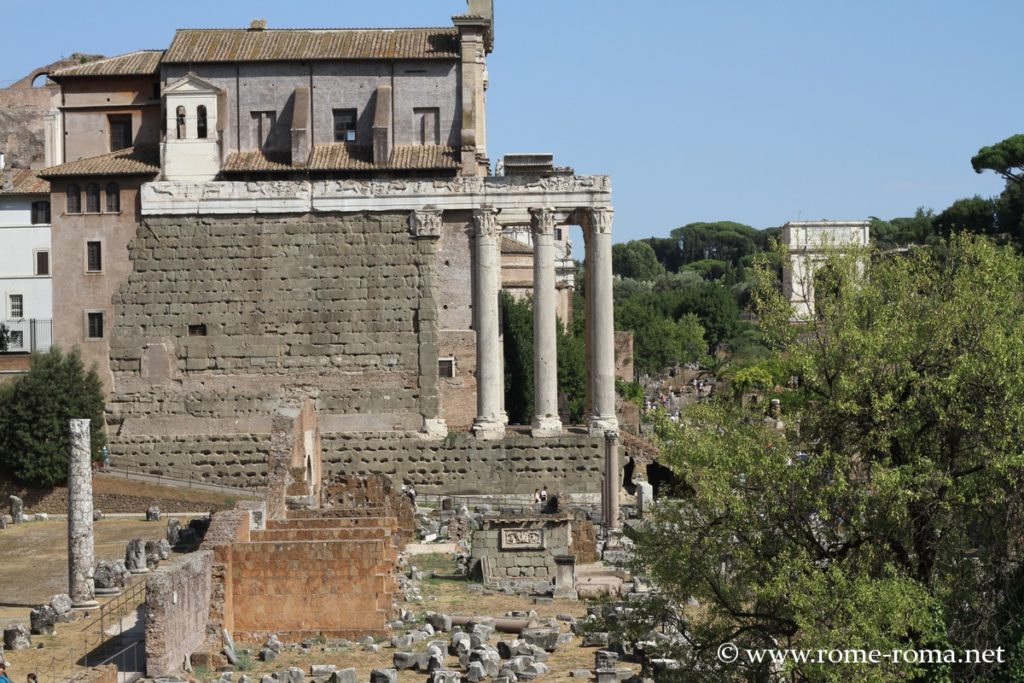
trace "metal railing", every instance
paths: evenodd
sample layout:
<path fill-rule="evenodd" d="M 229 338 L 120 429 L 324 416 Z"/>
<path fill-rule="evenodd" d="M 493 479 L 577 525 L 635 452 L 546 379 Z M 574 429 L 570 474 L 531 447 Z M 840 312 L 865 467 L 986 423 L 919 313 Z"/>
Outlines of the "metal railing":
<path fill-rule="evenodd" d="M 248 487 L 232 486 L 207 479 L 188 468 L 169 466 L 144 466 L 128 458 L 111 456 L 107 465 L 97 470 L 95 474 L 104 474 L 142 481 L 151 481 L 156 484 L 193 489 L 207 490 L 247 497 L 254 497 L 262 494 L 263 487 Z"/>
<path fill-rule="evenodd" d="M 45 352 L 49 350 L 52 344 L 52 319 L 36 319 L 32 318 L 13 321 L 1 321 L 7 333 L 7 353 Z"/>

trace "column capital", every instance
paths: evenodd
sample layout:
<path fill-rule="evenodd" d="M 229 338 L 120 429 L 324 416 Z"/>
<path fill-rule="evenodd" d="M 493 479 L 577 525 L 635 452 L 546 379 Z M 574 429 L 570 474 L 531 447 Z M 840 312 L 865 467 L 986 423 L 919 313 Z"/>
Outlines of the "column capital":
<path fill-rule="evenodd" d="M 556 219 L 554 210 L 549 208 L 530 208 L 529 211 L 531 218 L 531 229 L 534 235 L 540 235 L 553 234 L 556 223 Z"/>
<path fill-rule="evenodd" d="M 496 238 L 500 231 L 500 227 L 498 223 L 497 217 L 499 210 L 492 207 L 482 207 L 473 211 L 474 231 L 474 236 Z"/>
<path fill-rule="evenodd" d="M 411 211 L 409 217 L 409 226 L 411 234 L 415 237 L 420 238 L 439 238 L 441 234 L 443 210 L 439 209 L 427 208 Z"/>
<path fill-rule="evenodd" d="M 584 212 L 588 222 L 588 227 L 593 234 L 611 234 L 612 225 L 614 214 L 614 209 L 607 207 L 601 207 L 597 208 L 591 208 Z"/>

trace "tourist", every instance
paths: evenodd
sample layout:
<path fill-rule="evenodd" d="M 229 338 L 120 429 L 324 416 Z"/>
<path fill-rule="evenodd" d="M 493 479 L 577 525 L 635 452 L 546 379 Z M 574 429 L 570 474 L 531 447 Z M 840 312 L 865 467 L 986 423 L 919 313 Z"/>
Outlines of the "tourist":
<path fill-rule="evenodd" d="M 31 673 L 27 674 L 27 683 L 38 683 L 37 675 L 34 673 Z"/>
<path fill-rule="evenodd" d="M 0 660 L 0 683 L 12 683 L 11 679 L 8 677 L 7 670 L 7 663 L 1 659 Z M 2 656 L 0 654 L 0 659 Z"/>
<path fill-rule="evenodd" d="M 534 503 L 537 504 L 541 502 L 541 497 L 540 490 L 536 488 L 534 496 Z"/>
<path fill-rule="evenodd" d="M 541 490 L 540 495 L 540 502 L 542 503 L 546 503 L 548 498 L 548 493 L 547 495 L 546 487 L 545 487 Z"/>
<path fill-rule="evenodd" d="M 405 493 L 409 498 L 415 508 L 416 502 L 416 492 L 414 486 L 410 484 L 406 489 Z"/>

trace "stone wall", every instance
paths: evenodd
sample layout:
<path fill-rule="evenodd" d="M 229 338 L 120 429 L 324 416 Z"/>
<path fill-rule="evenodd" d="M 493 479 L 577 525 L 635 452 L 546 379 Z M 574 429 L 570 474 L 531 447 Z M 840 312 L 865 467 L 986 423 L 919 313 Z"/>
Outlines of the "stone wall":
<path fill-rule="evenodd" d="M 114 664 L 106 664 L 87 669 L 75 674 L 69 681 L 69 683 L 119 683 L 117 666 Z"/>
<path fill-rule="evenodd" d="M 326 429 L 367 431 L 420 428 L 424 414 L 421 400 L 436 399 L 436 382 L 423 387 L 419 350 L 426 334 L 436 343 L 436 312 L 420 310 L 422 300 L 433 301 L 434 284 L 422 264 L 434 259 L 433 245 L 411 238 L 406 212 L 389 213 L 155 218 L 145 218 L 129 248 L 133 271 L 114 301 L 119 307 L 111 343 L 111 362 L 116 380 L 110 418 L 135 434 L 192 434 L 196 426 L 174 418 L 204 418 L 200 431 L 227 433 L 236 419 L 258 420 L 285 408 L 298 408 L 307 396 L 313 396 Z M 269 432 L 269 425 L 259 424 L 254 431 Z"/>
<path fill-rule="evenodd" d="M 413 434 L 392 433 L 360 434 L 323 432 L 321 436 L 324 475 L 347 474 L 352 475 L 385 474 L 397 484 L 413 484 L 419 493 L 492 494 L 532 493 L 543 487 L 574 493 L 600 493 L 604 466 L 604 439 L 573 432 L 551 438 L 535 438 L 525 435 L 513 435 L 499 441 L 481 442 L 468 435 L 452 433 L 443 441 L 424 440 Z M 143 471 L 159 472 L 161 468 L 192 468 L 207 480 L 237 486 L 265 486 L 267 475 L 267 456 L 270 451 L 270 435 L 209 437 L 203 436 L 161 438 L 152 436 L 111 436 L 111 453 L 135 460 Z"/>
<path fill-rule="evenodd" d="M 518 517 L 485 517 L 481 530 L 474 531 L 471 559 L 473 565 L 489 557 L 490 575 L 484 574 L 485 581 L 499 582 L 508 580 L 531 581 L 553 579 L 556 573 L 555 557 L 569 555 L 572 533 L 572 521 L 567 515 L 546 515 Z"/>
<path fill-rule="evenodd" d="M 182 673 L 185 660 L 206 641 L 211 591 L 211 572 L 213 553 L 209 551 L 199 551 L 185 556 L 157 574 L 148 578 L 146 588 L 146 676 L 167 676 Z"/>

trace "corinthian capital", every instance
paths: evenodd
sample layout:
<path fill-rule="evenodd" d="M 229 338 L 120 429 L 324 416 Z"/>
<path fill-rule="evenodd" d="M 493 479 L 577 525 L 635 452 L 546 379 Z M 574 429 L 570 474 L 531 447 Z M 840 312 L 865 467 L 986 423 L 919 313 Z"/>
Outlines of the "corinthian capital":
<path fill-rule="evenodd" d="M 586 216 L 588 220 L 588 227 L 592 234 L 611 234 L 614 211 L 611 207 L 606 208 L 593 208 L 586 212 Z"/>
<path fill-rule="evenodd" d="M 416 237 L 423 238 L 437 238 L 441 236 L 442 218 L 442 211 L 439 209 L 422 209 L 411 212 L 409 218 L 409 224 L 411 233 Z"/>
<path fill-rule="evenodd" d="M 474 235 L 480 237 L 487 237 L 496 238 L 500 231 L 497 219 L 498 209 L 491 207 L 483 207 L 473 211 L 474 228 Z"/>
<path fill-rule="evenodd" d="M 555 223 L 555 215 L 554 211 L 548 208 L 531 208 L 529 210 L 531 217 L 531 224 L 532 232 L 536 235 L 553 234 Z"/>

